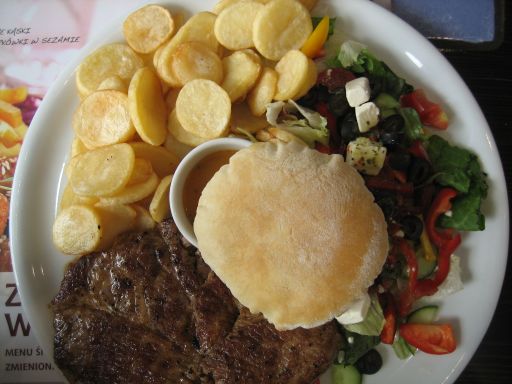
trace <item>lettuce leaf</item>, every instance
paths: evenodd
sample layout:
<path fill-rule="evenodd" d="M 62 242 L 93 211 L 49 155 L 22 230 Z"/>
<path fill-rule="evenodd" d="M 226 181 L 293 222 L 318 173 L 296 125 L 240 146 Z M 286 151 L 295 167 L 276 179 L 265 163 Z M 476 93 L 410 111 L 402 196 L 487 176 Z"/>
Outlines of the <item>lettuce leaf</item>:
<path fill-rule="evenodd" d="M 485 174 L 482 170 L 476 155 L 465 149 L 452 145 L 438 135 L 432 135 L 426 142 L 426 147 L 435 175 L 435 182 L 455 189 L 460 193 L 452 201 L 451 216 L 443 215 L 438 222 L 445 228 L 454 228 L 459 230 L 472 231 L 481 230 L 485 229 L 485 218 L 480 209 L 482 200 L 487 196 L 488 187 Z"/>
<path fill-rule="evenodd" d="M 301 106 L 292 100 L 288 100 L 287 102 L 281 101 L 274 102 L 267 105 L 266 117 L 269 124 L 289 132 L 295 135 L 305 142 L 309 147 L 314 147 L 316 141 L 324 145 L 328 145 L 329 141 L 329 131 L 327 127 L 327 120 L 317 112 Z"/>
<path fill-rule="evenodd" d="M 379 91 L 387 93 L 397 99 L 403 94 L 411 92 L 414 88 L 402 78 L 396 75 L 386 64 L 375 57 L 363 44 L 350 40 L 343 42 L 336 58 L 327 60 L 327 65 L 333 67 L 341 66 L 357 74 L 368 77 L 373 88 L 378 88 Z"/>

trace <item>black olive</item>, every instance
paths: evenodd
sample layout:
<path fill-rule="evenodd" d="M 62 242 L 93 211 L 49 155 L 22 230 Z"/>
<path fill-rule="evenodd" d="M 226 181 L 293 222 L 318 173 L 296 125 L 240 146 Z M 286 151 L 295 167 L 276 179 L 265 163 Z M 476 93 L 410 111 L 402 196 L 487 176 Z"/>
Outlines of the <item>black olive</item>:
<path fill-rule="evenodd" d="M 407 174 L 407 178 L 409 182 L 411 182 L 416 185 L 421 184 L 427 180 L 431 173 L 431 168 L 429 162 L 421 158 L 417 157 L 412 157 L 411 163 L 408 170 Z"/>
<path fill-rule="evenodd" d="M 421 219 L 416 216 L 412 215 L 407 215 L 400 220 L 400 224 L 403 232 L 404 232 L 405 238 L 410 240 L 415 241 L 419 240 L 423 229 L 423 223 Z"/>
<path fill-rule="evenodd" d="M 395 148 L 403 144 L 405 138 L 404 125 L 404 120 L 401 115 L 395 114 L 388 117 L 382 121 L 379 125 L 380 137 L 380 141 L 387 147 L 391 148 Z"/>
<path fill-rule="evenodd" d="M 386 196 L 376 201 L 376 202 L 379 206 L 383 212 L 384 216 L 387 218 L 391 218 L 394 214 L 396 210 L 396 206 L 397 204 L 396 199 L 392 196 Z"/>
<path fill-rule="evenodd" d="M 317 103 L 319 96 L 319 92 L 320 92 L 318 87 L 312 87 L 308 92 L 308 93 L 298 100 L 297 103 L 302 106 L 313 109 L 314 107 Z"/>
<path fill-rule="evenodd" d="M 369 375 L 377 373 L 381 368 L 383 363 L 381 355 L 374 349 L 372 349 L 367 352 L 360 358 L 356 361 L 355 366 L 361 374 L 365 374 Z"/>
<path fill-rule="evenodd" d="M 331 113 L 337 117 L 344 116 L 351 108 L 348 103 L 346 95 L 345 89 L 341 89 L 334 94 L 332 94 L 328 102 L 328 106 Z"/>
<path fill-rule="evenodd" d="M 404 138 L 405 137 L 403 133 L 399 132 L 383 132 L 380 136 L 380 140 L 384 146 L 385 146 L 391 149 L 398 147 L 403 144 Z"/>
<path fill-rule="evenodd" d="M 384 132 L 404 132 L 404 128 L 405 122 L 402 116 L 398 114 L 394 114 L 392 115 L 391 115 L 385 119 L 380 123 L 380 129 Z"/>
<path fill-rule="evenodd" d="M 338 128 L 340 132 L 342 139 L 346 142 L 352 141 L 359 135 L 359 131 L 355 113 L 351 111 L 351 112 L 347 113 L 343 118 L 338 118 Z"/>
<path fill-rule="evenodd" d="M 411 161 L 411 156 L 408 152 L 390 152 L 388 155 L 388 162 L 391 167 L 392 168 L 399 171 L 404 171 L 405 173 L 408 169 L 410 165 Z"/>

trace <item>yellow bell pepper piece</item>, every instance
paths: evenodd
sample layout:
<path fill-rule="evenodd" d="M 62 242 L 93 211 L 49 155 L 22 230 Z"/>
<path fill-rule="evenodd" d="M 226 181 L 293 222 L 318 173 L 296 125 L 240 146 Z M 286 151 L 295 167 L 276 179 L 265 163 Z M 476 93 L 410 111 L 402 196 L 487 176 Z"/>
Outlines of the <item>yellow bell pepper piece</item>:
<path fill-rule="evenodd" d="M 329 30 L 329 16 L 324 16 L 308 38 L 300 50 L 309 58 L 314 58 L 318 55 L 327 39 Z"/>
<path fill-rule="evenodd" d="M 420 237 L 421 246 L 422 246 L 424 252 L 424 256 L 425 260 L 430 261 L 435 261 L 437 257 L 435 253 L 429 238 L 426 230 L 424 227 Z"/>

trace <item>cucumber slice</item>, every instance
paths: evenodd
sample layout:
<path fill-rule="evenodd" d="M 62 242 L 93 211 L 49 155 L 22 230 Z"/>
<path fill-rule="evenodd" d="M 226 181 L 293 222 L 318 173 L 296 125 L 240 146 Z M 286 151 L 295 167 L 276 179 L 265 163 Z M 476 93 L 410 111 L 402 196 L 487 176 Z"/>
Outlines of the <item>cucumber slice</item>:
<path fill-rule="evenodd" d="M 392 347 L 395 353 L 399 359 L 404 360 L 415 354 L 415 348 L 409 345 L 402 337 L 398 337 L 394 342 L 392 345 Z"/>
<path fill-rule="evenodd" d="M 437 260 L 428 261 L 423 257 L 421 255 L 417 257 L 418 269 L 418 278 L 421 279 L 425 278 L 431 275 L 434 271 L 437 265 Z"/>
<path fill-rule="evenodd" d="M 334 364 L 332 367 L 332 380 L 333 384 L 362 384 L 362 375 L 354 366 L 350 365 L 346 365 Z"/>
<path fill-rule="evenodd" d="M 434 322 L 437 318 L 439 307 L 435 305 L 430 305 L 418 309 L 413 312 L 408 316 L 407 321 L 408 323 L 429 324 Z"/>

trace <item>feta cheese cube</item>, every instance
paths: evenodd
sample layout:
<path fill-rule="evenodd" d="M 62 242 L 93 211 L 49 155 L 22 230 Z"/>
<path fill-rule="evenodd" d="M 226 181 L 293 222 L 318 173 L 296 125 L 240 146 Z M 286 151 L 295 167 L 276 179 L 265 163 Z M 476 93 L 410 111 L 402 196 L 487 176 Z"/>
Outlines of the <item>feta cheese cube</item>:
<path fill-rule="evenodd" d="M 368 101 L 369 101 L 371 91 L 368 78 L 364 77 L 360 77 L 350 81 L 345 84 L 346 97 L 348 102 L 351 107 L 356 107 Z"/>
<path fill-rule="evenodd" d="M 372 102 L 367 102 L 359 106 L 355 107 L 355 113 L 359 131 L 364 133 L 377 125 L 379 121 L 379 114 L 380 112 L 378 107 Z"/>
<path fill-rule="evenodd" d="M 368 138 L 364 137 L 359 137 L 355 140 L 350 142 L 347 146 L 347 152 L 346 159 L 347 163 L 363 173 L 370 175 L 376 175 L 379 173 L 383 166 L 387 151 L 385 147 L 381 143 L 372 141 Z"/>
<path fill-rule="evenodd" d="M 363 321 L 366 316 L 371 304 L 371 299 L 369 295 L 365 294 L 362 298 L 353 303 L 349 309 L 335 319 L 340 323 L 345 325 L 350 324 L 354 324 Z"/>

